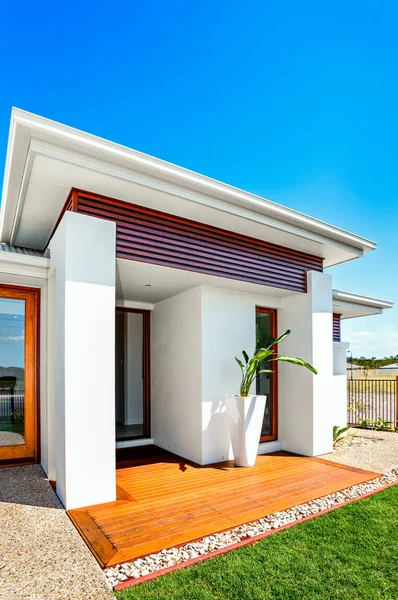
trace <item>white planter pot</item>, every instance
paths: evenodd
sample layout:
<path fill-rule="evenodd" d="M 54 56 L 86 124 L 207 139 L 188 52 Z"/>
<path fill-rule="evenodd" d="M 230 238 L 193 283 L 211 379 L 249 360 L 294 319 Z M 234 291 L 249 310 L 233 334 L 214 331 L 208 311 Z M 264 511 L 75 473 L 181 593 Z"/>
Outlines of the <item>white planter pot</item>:
<path fill-rule="evenodd" d="M 260 437 L 266 402 L 266 396 L 259 396 L 253 395 L 248 397 L 232 396 L 226 396 L 226 404 L 228 415 L 228 420 L 234 458 L 236 466 L 245 467 L 254 466 L 256 459 Z"/>

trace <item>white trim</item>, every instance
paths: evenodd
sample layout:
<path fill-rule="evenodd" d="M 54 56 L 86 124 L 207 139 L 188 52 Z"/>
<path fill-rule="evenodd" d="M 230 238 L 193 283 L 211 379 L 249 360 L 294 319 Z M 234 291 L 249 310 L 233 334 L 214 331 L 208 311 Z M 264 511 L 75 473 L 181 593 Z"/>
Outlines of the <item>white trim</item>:
<path fill-rule="evenodd" d="M 368 297 L 350 293 L 345 292 L 338 290 L 333 290 L 333 303 L 338 306 L 338 301 L 342 302 L 341 306 L 345 306 L 348 304 L 353 305 L 360 306 L 360 308 L 367 307 L 383 309 L 393 308 L 393 303 L 386 301 Z"/>
<path fill-rule="evenodd" d="M 151 445 L 155 444 L 152 438 L 141 438 L 141 439 L 117 441 L 116 444 L 116 449 L 119 449 L 135 447 L 150 445 Z"/>
<path fill-rule="evenodd" d="M 260 442 L 257 454 L 261 455 L 265 454 L 279 451 L 283 450 L 283 445 L 281 441 L 275 440 L 277 441 L 273 441 L 261 443 Z"/>
<path fill-rule="evenodd" d="M 33 277 L 41 279 L 47 279 L 50 265 L 50 261 L 48 258 L 32 256 L 3 251 L 0 251 L 0 273 Z"/>
<path fill-rule="evenodd" d="M 10 244 L 13 245 L 21 217 L 25 199 L 26 192 L 28 187 L 30 177 L 33 166 L 34 160 L 34 155 L 31 151 L 30 145 L 29 148 L 22 177 L 20 189 L 16 204 L 16 207 L 12 227 L 10 238 Z"/>
<path fill-rule="evenodd" d="M 334 340 L 333 345 L 334 349 L 340 350 L 339 349 L 343 350 L 347 350 L 350 346 L 350 343 L 348 342 L 335 342 Z"/>
<path fill-rule="evenodd" d="M 116 307 L 119 308 L 127 308 L 143 310 L 153 310 L 154 306 L 153 304 L 144 302 L 133 301 L 129 300 L 117 299 L 116 302 Z"/>

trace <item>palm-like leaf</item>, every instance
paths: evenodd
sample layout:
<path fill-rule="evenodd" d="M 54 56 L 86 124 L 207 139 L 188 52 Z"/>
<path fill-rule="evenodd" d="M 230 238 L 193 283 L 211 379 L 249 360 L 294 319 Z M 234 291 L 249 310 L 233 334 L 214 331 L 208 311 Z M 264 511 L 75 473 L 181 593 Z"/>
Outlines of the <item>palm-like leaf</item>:
<path fill-rule="evenodd" d="M 244 365 L 242 361 L 236 357 L 235 358 L 241 370 L 242 376 L 240 391 L 240 396 L 248 396 L 250 392 L 250 388 L 255 378 L 262 373 L 272 373 L 272 369 L 263 369 L 259 370 L 262 364 L 273 361 L 280 361 L 289 363 L 306 368 L 316 375 L 318 371 L 311 365 L 303 359 L 299 358 L 293 358 L 281 355 L 271 349 L 279 343 L 280 343 L 290 334 L 290 330 L 287 330 L 279 336 L 271 341 L 267 347 L 258 349 L 254 355 L 250 359 L 246 351 L 241 351 L 246 364 Z"/>
<path fill-rule="evenodd" d="M 282 355 L 279 355 L 274 358 L 271 360 L 283 361 L 281 362 L 286 362 L 300 366 L 305 367 L 309 370 L 315 374 L 317 374 L 318 373 L 316 369 L 311 365 L 307 362 L 300 358 L 293 358 Z"/>

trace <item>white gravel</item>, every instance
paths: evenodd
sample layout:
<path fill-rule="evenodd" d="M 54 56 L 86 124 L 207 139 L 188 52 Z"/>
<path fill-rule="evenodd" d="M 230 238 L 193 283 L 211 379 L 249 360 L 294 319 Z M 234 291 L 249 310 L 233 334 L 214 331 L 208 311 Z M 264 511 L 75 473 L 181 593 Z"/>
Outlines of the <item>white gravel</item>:
<path fill-rule="evenodd" d="M 320 457 L 333 462 L 382 473 L 398 464 L 398 432 L 384 431 L 373 431 L 365 429 L 354 428 L 350 428 L 344 440 L 338 443 L 333 453 Z"/>
<path fill-rule="evenodd" d="M 271 530 L 275 530 L 285 525 L 299 521 L 304 518 L 318 513 L 326 509 L 341 505 L 352 499 L 359 498 L 367 493 L 375 491 L 389 484 L 398 482 L 398 465 L 377 478 L 310 502 L 296 506 L 287 510 L 269 515 L 257 521 L 246 524 L 227 531 L 206 537 L 197 542 L 189 543 L 181 547 L 165 549 L 158 553 L 149 555 L 131 562 L 127 562 L 104 570 L 110 588 L 129 578 L 137 579 L 154 572 L 182 563 L 199 556 L 203 556 L 216 550 L 249 538 L 253 538 Z"/>

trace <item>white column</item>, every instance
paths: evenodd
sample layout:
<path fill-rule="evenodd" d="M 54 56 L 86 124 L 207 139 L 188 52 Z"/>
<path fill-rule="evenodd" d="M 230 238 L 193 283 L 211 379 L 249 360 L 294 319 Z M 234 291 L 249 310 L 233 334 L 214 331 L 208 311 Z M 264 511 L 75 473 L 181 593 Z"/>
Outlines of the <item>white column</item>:
<path fill-rule="evenodd" d="M 115 244 L 116 229 L 115 223 L 71 212 L 66 212 L 50 243 L 51 263 L 56 272 L 55 311 L 55 400 L 56 422 L 56 477 L 57 493 L 64 505 L 68 509 L 112 501 L 116 499 L 115 428 Z"/>
<path fill-rule="evenodd" d="M 333 354 L 332 331 L 332 278 L 327 274 L 310 271 L 307 275 L 307 293 L 288 297 L 283 300 L 283 306 L 279 313 L 279 332 L 289 328 L 292 334 L 280 345 L 280 352 L 295 357 L 301 357 L 313 365 L 318 371 L 318 375 L 314 375 L 306 369 L 285 363 L 279 363 L 279 437 L 285 450 L 308 456 L 315 456 L 333 451 L 332 435 L 333 421 L 332 403 L 333 399 Z"/>
<path fill-rule="evenodd" d="M 347 350 L 350 344 L 345 342 L 333 342 L 333 356 L 334 360 L 333 365 L 333 369 L 334 391 L 332 403 L 333 425 L 337 425 L 341 428 L 347 426 Z"/>

